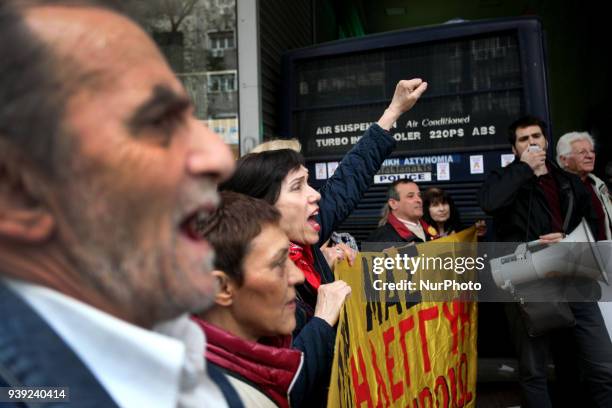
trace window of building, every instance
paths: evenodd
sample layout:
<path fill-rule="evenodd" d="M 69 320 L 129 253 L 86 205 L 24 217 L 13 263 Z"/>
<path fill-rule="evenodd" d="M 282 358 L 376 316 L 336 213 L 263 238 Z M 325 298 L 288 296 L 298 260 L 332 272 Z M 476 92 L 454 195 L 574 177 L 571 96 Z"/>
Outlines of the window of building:
<path fill-rule="evenodd" d="M 208 32 L 209 49 L 214 51 L 217 50 L 224 50 L 236 48 L 235 47 L 234 31 L 216 31 L 214 32 Z"/>
<path fill-rule="evenodd" d="M 236 82 L 236 70 L 231 71 L 211 72 L 207 73 L 207 89 L 208 93 L 232 92 L 237 90 Z"/>
<path fill-rule="evenodd" d="M 202 0 L 160 1 L 138 0 L 143 6 L 139 18 L 143 25 L 155 40 L 172 68 L 184 85 L 194 104 L 194 115 L 212 128 L 230 145 L 237 157 L 239 153 L 238 136 L 238 113 L 236 19 L 236 0 Z"/>

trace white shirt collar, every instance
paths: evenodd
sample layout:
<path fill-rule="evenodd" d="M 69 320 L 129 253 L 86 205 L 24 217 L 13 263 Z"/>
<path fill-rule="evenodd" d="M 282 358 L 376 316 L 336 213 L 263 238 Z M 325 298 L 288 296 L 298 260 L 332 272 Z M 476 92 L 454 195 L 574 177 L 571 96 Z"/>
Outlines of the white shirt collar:
<path fill-rule="evenodd" d="M 421 226 L 420 222 L 412 222 L 410 221 L 396 216 L 397 219 L 401 222 L 408 226 L 415 227 Z"/>
<path fill-rule="evenodd" d="M 425 233 L 423 227 L 420 222 L 416 222 L 416 223 L 400 218 L 396 216 L 397 219 L 401 222 L 412 232 L 423 241 L 426 241 L 426 238 Z"/>
<path fill-rule="evenodd" d="M 222 394 L 206 373 L 204 356 L 205 340 L 204 334 L 186 315 L 157 326 L 158 333 L 144 329 L 117 318 L 49 288 L 6 278 L 6 283 L 17 293 L 46 321 L 80 358 L 115 401 L 122 407 L 164 407 L 191 406 L 226 407 Z"/>

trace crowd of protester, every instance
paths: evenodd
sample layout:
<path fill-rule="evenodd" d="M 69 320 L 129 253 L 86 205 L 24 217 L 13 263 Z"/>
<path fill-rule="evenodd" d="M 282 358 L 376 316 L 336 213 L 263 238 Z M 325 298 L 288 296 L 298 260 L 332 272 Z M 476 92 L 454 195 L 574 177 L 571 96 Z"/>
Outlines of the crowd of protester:
<path fill-rule="evenodd" d="M 0 7 L 0 188 L 0 387 L 68 387 L 73 406 L 136 407 L 325 407 L 332 365 L 337 322 L 351 287 L 334 277 L 333 269 L 341 260 L 355 261 L 355 243 L 330 242 L 332 235 L 357 206 L 396 143 L 389 130 L 401 115 L 411 110 L 428 87 L 421 79 L 400 80 L 388 106 L 377 122 L 370 126 L 320 190 L 314 190 L 298 143 L 282 141 L 267 143 L 234 162 L 228 147 L 194 117 L 187 94 L 151 39 L 124 12 L 119 3 L 108 0 L 6 0 Z M 605 183 L 593 174 L 596 148 L 593 140 L 587 133 L 569 133 L 558 140 L 557 165 L 547 158 L 546 125 L 537 118 L 525 117 L 511 125 L 508 138 L 516 161 L 490 174 L 478 196 L 482 209 L 493 218 L 493 234 L 500 241 L 556 243 L 585 217 L 597 239 L 611 239 L 612 204 Z M 438 188 L 429 188 L 422 197 L 419 184 L 405 178 L 390 184 L 379 227 L 373 231 L 367 241 L 386 243 L 423 243 L 454 234 L 466 227 L 450 194 Z M 612 347 L 596 303 L 569 304 L 577 324 L 562 334 L 575 338 L 581 375 L 598 407 L 612 406 Z M 561 332 L 534 337 L 528 333 L 516 304 L 508 304 L 507 311 L 520 363 L 520 379 L 525 407 L 550 407 L 546 386 L 547 348 Z M 481 220 L 475 224 L 481 238 L 488 226 Z"/>
<path fill-rule="evenodd" d="M 398 83 L 393 99 L 377 123 L 371 126 L 356 145 L 344 158 L 333 175 L 318 192 L 308 184 L 308 172 L 301 154 L 292 149 L 274 149 L 246 155 L 239 159 L 233 177 L 221 185 L 220 189 L 242 193 L 265 201 L 277 208 L 281 215 L 281 223 L 291 242 L 289 257 L 304 272 L 305 282 L 297 287 L 297 323 L 294 333 L 294 346 L 304 352 L 304 376 L 310 390 L 302 401 L 307 406 L 320 406 L 325 404 L 332 364 L 335 338 L 335 325 L 339 317 L 340 309 L 351 289 L 344 281 L 335 280 L 328 260 L 321 248 L 330 237 L 332 233 L 351 213 L 371 184 L 374 176 L 384 160 L 391 152 L 396 142 L 387 131 L 400 115 L 410 109 L 425 90 L 427 84 L 418 79 Z"/>

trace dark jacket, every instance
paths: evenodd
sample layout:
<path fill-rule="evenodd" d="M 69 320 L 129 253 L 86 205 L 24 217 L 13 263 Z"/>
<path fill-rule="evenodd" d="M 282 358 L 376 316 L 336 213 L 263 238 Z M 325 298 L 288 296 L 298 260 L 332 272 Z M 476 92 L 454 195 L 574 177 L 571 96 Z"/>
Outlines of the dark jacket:
<path fill-rule="evenodd" d="M 3 317 L 0 321 L 0 387 L 68 387 L 70 400 L 66 406 L 111 408 L 118 406 L 90 371 L 70 348 L 33 309 L 16 294 L 4 285 L 0 279 L 0 310 Z M 242 403 L 226 378 L 214 368 L 209 368 L 209 375 L 217 384 L 226 398 L 230 407 L 242 407 Z M 1 407 L 15 407 L 36 406 L 40 404 L 0 403 Z"/>
<path fill-rule="evenodd" d="M 487 178 L 478 194 L 479 205 L 488 214 L 493 216 L 495 237 L 498 242 L 525 242 L 536 240 L 541 235 L 553 232 L 550 211 L 543 191 L 539 186 L 535 175 L 529 165 L 517 159 L 506 167 L 492 171 Z M 591 205 L 591 198 L 578 177 L 561 169 L 554 163 L 547 161 L 549 169 L 558 186 L 561 215 L 564 220 L 569 208 L 570 197 L 573 197 L 573 208 L 566 231 L 561 232 L 568 233 L 574 230 L 584 217 L 587 221 L 595 236 L 597 232 L 597 220 L 596 215 Z"/>
<path fill-rule="evenodd" d="M 500 242 L 527 242 L 536 240 L 542 235 L 553 232 L 571 233 L 583 219 L 586 219 L 594 235 L 597 236 L 597 216 L 591 204 L 591 197 L 578 177 L 563 170 L 550 161 L 546 162 L 557 184 L 562 224 L 569 213 L 569 222 L 565 231 L 553 231 L 551 213 L 543 190 L 539 185 L 536 177 L 529 165 L 517 159 L 505 168 L 494 170 L 490 174 L 479 192 L 479 204 L 484 211 L 493 216 L 495 239 Z M 600 286 L 592 279 L 577 277 L 564 277 L 540 283 L 544 286 L 535 290 L 532 282 L 516 287 L 517 293 L 529 293 L 534 290 L 541 292 L 547 288 L 563 295 L 566 299 L 577 300 L 598 299 L 601 294 Z M 572 201 L 572 211 L 568 213 Z"/>
<path fill-rule="evenodd" d="M 334 282 L 334 277 L 320 248 L 322 244 L 328 240 L 332 233 L 353 211 L 371 184 L 382 163 L 397 144 L 391 135 L 376 124 L 373 124 L 354 147 L 346 154 L 333 175 L 320 190 L 321 198 L 319 205 L 318 221 L 321 227 L 319 242 L 312 247 L 315 270 L 321 274 L 321 284 Z M 320 389 L 326 391 L 320 394 L 308 393 L 301 402 L 292 397 L 293 405 L 307 407 L 325 406 L 331 370 L 335 337 L 335 330 L 322 320 L 312 318 L 316 302 L 316 291 L 306 282 L 297 287 L 298 296 L 296 313 L 297 325 L 294 334 L 294 346 L 305 352 L 304 373 L 305 389 Z"/>
<path fill-rule="evenodd" d="M 389 221 L 386 224 L 374 230 L 367 239 L 367 242 L 374 243 L 408 243 L 412 242 L 417 243 L 425 242 L 422 239 L 415 235 L 412 231 L 408 231 L 408 236 L 402 237 L 396 228 Z M 431 228 L 424 220 L 420 220 L 421 225 L 425 233 L 426 241 L 429 241 L 436 238 L 435 234 L 431 234 Z M 373 248 L 369 248 L 368 250 L 373 250 Z"/>

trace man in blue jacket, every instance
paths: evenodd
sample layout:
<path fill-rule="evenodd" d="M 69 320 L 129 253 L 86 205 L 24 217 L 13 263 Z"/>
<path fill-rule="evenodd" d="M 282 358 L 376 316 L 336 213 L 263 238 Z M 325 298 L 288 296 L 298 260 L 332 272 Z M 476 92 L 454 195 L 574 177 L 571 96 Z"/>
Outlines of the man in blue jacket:
<path fill-rule="evenodd" d="M 205 340 L 198 328 L 187 318 L 188 314 L 211 306 L 215 285 L 211 274 L 212 252 L 201 234 L 200 225 L 218 205 L 217 184 L 233 171 L 232 154 L 220 138 L 195 119 L 187 94 L 149 37 L 108 0 L 3 0 L 0 7 L 0 210 L 0 387 L 66 387 L 74 407 L 110 407 L 241 406 L 222 374 L 207 369 L 201 353 Z"/>

